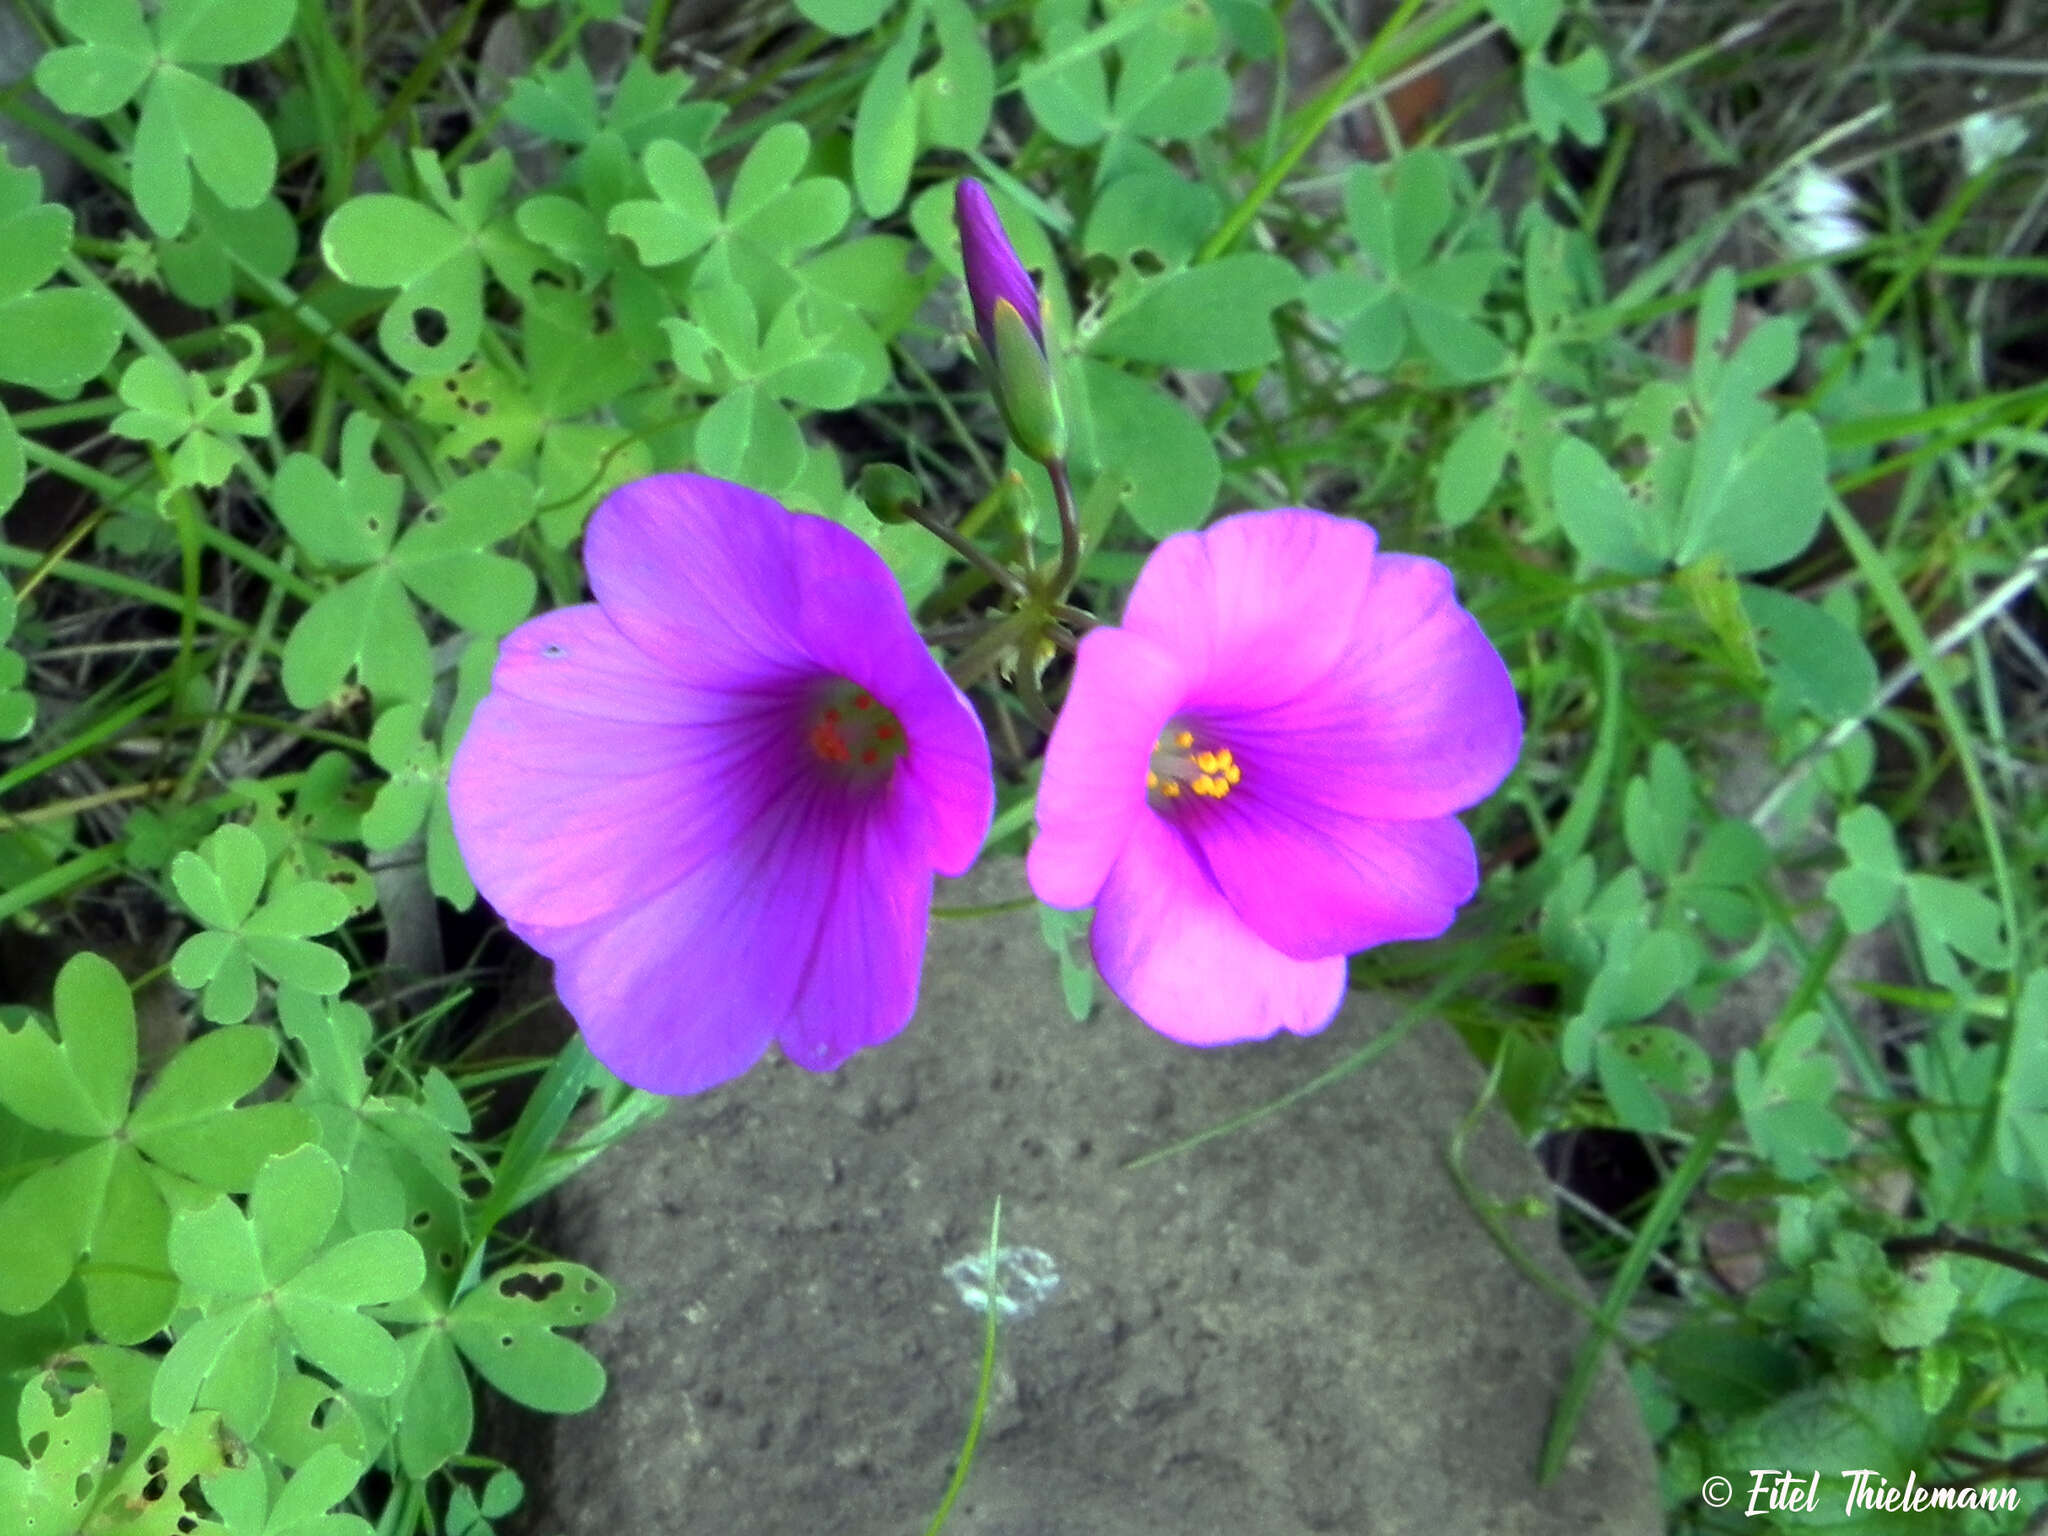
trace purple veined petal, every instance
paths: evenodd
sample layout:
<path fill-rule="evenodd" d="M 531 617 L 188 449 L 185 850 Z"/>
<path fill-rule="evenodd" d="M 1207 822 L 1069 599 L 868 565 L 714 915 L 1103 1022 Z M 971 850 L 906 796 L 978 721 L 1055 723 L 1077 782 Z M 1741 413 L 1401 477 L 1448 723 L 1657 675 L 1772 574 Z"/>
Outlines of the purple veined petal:
<path fill-rule="evenodd" d="M 1219 745 L 1228 746 L 1242 763 L 1271 765 L 1261 782 L 1285 782 L 1300 817 L 1312 822 L 1316 805 L 1372 821 L 1438 818 L 1472 806 L 1494 792 L 1520 756 L 1523 728 L 1518 699 L 1504 662 L 1473 617 L 1456 602 L 1450 571 L 1432 559 L 1382 552 L 1374 563 L 1369 601 L 1356 610 L 1349 646 L 1326 676 L 1314 686 L 1268 705 L 1212 710 L 1205 715 Z"/>
<path fill-rule="evenodd" d="M 1112 990 L 1152 1028 L 1188 1045 L 1212 1046 L 1266 1038 L 1281 1031 L 1312 1035 L 1328 1025 L 1342 1002 L 1348 976 L 1344 957 L 1300 961 L 1281 953 L 1247 926 L 1208 878 L 1185 839 L 1156 815 L 1140 816 L 1101 893 L 1091 931 L 1091 945 L 1099 969 Z"/>
<path fill-rule="evenodd" d="M 777 1033 L 785 1055 L 801 1066 L 820 1071 L 836 1068 L 856 1051 L 894 1036 L 908 1023 L 916 1007 L 932 902 L 932 809 L 913 786 L 899 778 L 886 802 L 872 807 L 860 820 L 841 823 L 834 847 L 812 854 L 806 871 L 817 884 L 800 906 L 792 894 L 803 883 L 791 872 L 787 919 L 807 938 L 798 990 L 788 1019 Z"/>
<path fill-rule="evenodd" d="M 1317 683 L 1343 654 L 1370 596 L 1378 537 L 1365 523 L 1311 510 L 1278 509 L 1230 515 L 1203 531 L 1174 534 L 1150 555 L 1127 602 L 1122 625 L 1164 647 L 1183 660 L 1189 681 L 1187 705 L 1199 708 L 1251 707 L 1285 699 Z"/>
<path fill-rule="evenodd" d="M 727 718 L 733 709 L 730 692 L 691 683 L 664 668 L 625 638 L 595 603 L 551 610 L 523 623 L 501 642 L 490 689 L 554 711 L 624 723 L 678 725 Z"/>
<path fill-rule="evenodd" d="M 508 638 L 491 691 L 479 704 L 450 770 L 449 809 L 458 844 L 479 890 L 509 922 L 553 926 L 573 925 L 614 912 L 664 888 L 781 789 L 797 766 L 798 706 L 793 700 L 751 695 L 719 695 L 681 685 L 615 632 L 596 609 L 585 607 L 545 615 Z M 620 719 L 590 711 L 620 710 Z"/>
<path fill-rule="evenodd" d="M 955 211 L 970 302 L 983 346 L 992 358 L 995 351 L 994 315 L 997 302 L 1008 301 L 1025 322 L 1042 351 L 1046 345 L 1036 289 L 1008 237 L 984 186 L 970 177 L 957 183 Z"/>
<path fill-rule="evenodd" d="M 1244 761 L 1244 782 L 1219 803 L 1189 806 L 1184 813 L 1188 834 L 1216 886 L 1247 925 L 1280 952 L 1301 959 L 1344 955 L 1392 941 L 1437 938 L 1477 889 L 1477 860 L 1468 831 L 1453 817 L 1390 822 L 1336 815 L 1267 785 L 1256 759 Z"/>
<path fill-rule="evenodd" d="M 629 912 L 575 929 L 522 926 L 520 936 L 556 961 L 556 987 L 598 1058 L 622 1080 L 655 1093 L 691 1094 L 745 1072 L 771 1040 L 781 1038 L 791 1060 L 814 1070 L 830 1070 L 854 1051 L 900 1032 L 914 1009 L 931 893 L 931 874 L 918 846 L 926 837 L 914 805 L 847 804 L 830 785 L 815 781 L 779 797 L 723 849 Z"/>
<path fill-rule="evenodd" d="M 699 474 L 659 474 L 629 483 L 612 492 L 594 513 L 585 537 L 584 556 L 591 587 L 606 615 L 640 650 L 680 678 L 729 688 L 756 682 L 771 686 L 815 670 L 794 639 L 792 616 L 800 610 L 796 563 L 790 556 L 796 515 L 765 494 Z"/>
<path fill-rule="evenodd" d="M 930 864 L 951 877 L 965 873 L 977 857 L 994 815 L 993 767 L 980 717 L 928 651 L 913 626 L 899 583 L 878 554 L 848 529 L 818 517 L 800 517 L 792 539 L 801 605 L 791 619 L 804 649 L 823 673 L 847 678 L 871 692 L 899 717 L 909 750 L 898 768 L 926 803 L 930 816 Z"/>
<path fill-rule="evenodd" d="M 1089 632 L 1081 641 L 1069 692 L 1047 747 L 1036 806 L 1039 831 L 1028 854 L 1027 871 L 1032 889 L 1041 901 L 1058 908 L 1077 909 L 1094 903 L 1138 820 L 1148 817 L 1145 776 L 1156 739 L 1180 701 L 1186 678 L 1178 659 L 1145 637 L 1103 626 Z"/>

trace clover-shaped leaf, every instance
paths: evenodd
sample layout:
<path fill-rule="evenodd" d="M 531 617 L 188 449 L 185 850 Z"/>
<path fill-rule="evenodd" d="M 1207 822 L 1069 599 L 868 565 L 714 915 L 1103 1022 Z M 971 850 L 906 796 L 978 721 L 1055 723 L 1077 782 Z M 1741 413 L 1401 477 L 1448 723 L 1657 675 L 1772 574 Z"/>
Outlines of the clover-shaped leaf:
<path fill-rule="evenodd" d="M 131 156 L 132 186 L 138 210 L 160 236 L 181 234 L 191 216 L 194 173 L 230 208 L 251 208 L 269 192 L 276 175 L 276 151 L 268 127 L 254 106 L 212 82 L 211 70 L 259 59 L 283 42 L 296 12 L 291 0 L 164 0 L 152 31 L 137 0 L 58 0 L 55 17 L 79 42 L 45 54 L 34 72 L 38 88 L 64 110 L 86 116 L 108 116 L 140 93 L 141 103 Z"/>
<path fill-rule="evenodd" d="M 52 1371 L 30 1381 L 22 1392 L 17 1411 L 21 1443 L 29 1450 L 27 1466 L 0 1455 L 0 1528 L 9 1531 L 67 1533 L 76 1530 L 92 1508 L 100 1477 L 108 1462 L 112 1430 L 111 1402 L 104 1388 L 96 1384 L 75 1392 L 67 1391 Z"/>
<path fill-rule="evenodd" d="M 337 993 L 349 983 L 348 966 L 339 954 L 312 939 L 345 923 L 351 912 L 350 900 L 330 883 L 297 879 L 283 870 L 271 884 L 268 900 L 258 904 L 269 866 L 261 841 L 247 826 L 231 823 L 215 831 L 196 852 L 180 853 L 171 865 L 172 882 L 185 905 L 207 928 L 187 939 L 173 956 L 172 972 L 179 985 L 195 990 L 203 987 L 202 1012 L 212 1022 L 234 1023 L 248 1017 L 256 1002 L 256 972 L 321 995 Z"/>
<path fill-rule="evenodd" d="M 751 276 L 787 268 L 800 252 L 825 244 L 845 226 L 852 207 L 845 184 L 833 177 L 801 175 L 810 154 L 810 134 L 798 123 L 781 123 L 759 136 L 733 178 L 722 213 L 700 158 L 680 145 L 660 140 L 648 147 L 641 164 L 655 197 L 622 201 L 610 210 L 608 229 L 632 241 L 647 266 L 667 265 L 715 246 L 725 271 Z"/>
<path fill-rule="evenodd" d="M 1385 374 L 1418 349 L 1450 383 L 1468 383 L 1494 376 L 1504 367 L 1508 353 L 1499 338 L 1478 317 L 1506 255 L 1487 221 L 1458 218 L 1461 205 L 1470 206 L 1474 196 L 1469 180 L 1447 153 L 1426 148 L 1407 152 L 1390 166 L 1356 165 L 1345 185 L 1345 217 L 1364 264 L 1323 274 L 1307 286 L 1305 297 L 1311 311 L 1342 324 L 1338 345 L 1347 362 L 1364 373 Z"/>
<path fill-rule="evenodd" d="M 1744 1047 L 1735 1063 L 1734 1086 L 1743 1121 L 1757 1150 L 1787 1179 L 1802 1180 L 1816 1176 L 1822 1161 L 1842 1157 L 1851 1146 L 1850 1126 L 1830 1107 L 1841 1082 L 1838 1063 L 1822 1043 L 1825 1024 L 1818 1012 L 1802 1014 L 1762 1050 Z"/>
<path fill-rule="evenodd" d="M 451 371 L 473 356 L 481 338 L 485 270 L 523 301 L 529 296 L 542 253 L 519 233 L 512 216 L 501 208 L 514 169 L 507 151 L 461 170 L 458 191 L 451 189 L 435 153 L 420 148 L 413 153 L 413 166 L 433 206 L 391 193 L 357 196 L 334 211 L 323 231 L 320 244 L 328 266 L 340 279 L 360 287 L 400 290 L 379 323 L 379 342 L 392 360 L 412 373 L 435 375 Z"/>
<path fill-rule="evenodd" d="M 1199 27 L 1183 28 L 1170 13 L 1117 44 L 1114 88 L 1104 50 L 1089 43 L 1089 0 L 1055 0 L 1037 7 L 1037 25 L 1044 52 L 1021 71 L 1020 82 L 1026 103 L 1042 128 L 1055 140 L 1078 148 L 1097 144 L 1097 184 L 1106 183 L 1136 166 L 1162 163 L 1146 145 L 1195 139 L 1218 127 L 1228 113 L 1229 79 L 1219 65 L 1205 60 L 1181 69 L 1182 59 L 1213 49 L 1214 39 Z"/>
<path fill-rule="evenodd" d="M 328 528 L 334 541 L 322 546 L 351 564 L 369 553 L 362 569 L 322 595 L 300 618 L 286 645 L 282 679 L 288 696 L 305 708 L 334 694 L 353 669 L 375 696 L 386 701 L 424 701 L 432 686 L 428 640 L 411 598 L 417 597 L 463 627 L 495 638 L 509 632 L 530 610 L 538 587 L 530 567 L 488 549 L 523 526 L 532 516 L 533 482 L 494 468 L 467 477 L 449 488 L 393 542 L 390 533 L 390 491 L 367 458 L 367 429 L 357 437 L 364 450 L 352 461 L 345 451 L 342 478 L 305 456 L 295 456 L 278 477 L 279 512 L 294 529 Z"/>
<path fill-rule="evenodd" d="M 556 143 L 578 147 L 589 146 L 602 135 L 614 135 L 625 147 L 636 154 L 658 141 L 669 141 L 700 152 L 728 110 L 721 104 L 705 102 L 682 103 L 692 82 L 682 71 L 660 72 L 637 53 L 616 85 L 602 92 L 586 61 L 578 55 L 559 69 L 515 80 L 505 111 L 518 124 Z"/>
<path fill-rule="evenodd" d="M 293 1353 L 355 1393 L 383 1397 L 399 1389 L 404 1363 L 396 1340 L 362 1310 L 397 1300 L 418 1290 L 425 1272 L 418 1243 L 405 1231 L 385 1229 L 327 1242 L 342 1204 L 342 1174 L 334 1159 L 317 1146 L 306 1146 L 266 1164 L 251 1188 L 246 1216 L 225 1197 L 177 1214 L 169 1243 L 170 1264 L 203 1310 L 203 1317 L 180 1336 L 158 1370 L 152 1391 L 152 1412 L 159 1422 L 176 1422 L 197 1408 L 216 1409 L 238 1434 L 253 1439 L 270 1415 L 285 1357 Z"/>
<path fill-rule="evenodd" d="M 1555 144 L 1566 130 L 1587 147 L 1598 147 L 1605 139 L 1605 122 L 1597 99 L 1612 78 L 1609 63 L 1598 49 L 1588 48 L 1564 65 L 1553 65 L 1534 52 L 1523 59 L 1522 98 L 1532 124 L 1545 144 Z"/>
<path fill-rule="evenodd" d="M 605 1377 L 601 1364 L 578 1344 L 554 1331 L 559 1328 L 584 1325 L 606 1316 L 616 1299 L 611 1286 L 591 1270 L 569 1262 L 518 1265 L 495 1272 L 462 1298 L 448 1316 L 447 1334 L 481 1376 L 517 1402 L 543 1412 L 574 1413 L 588 1409 L 602 1394 Z"/>
<path fill-rule="evenodd" d="M 203 377 L 154 354 L 137 358 L 124 372 L 117 391 L 127 407 L 110 425 L 119 434 L 164 448 L 176 446 L 170 457 L 170 477 L 158 500 L 161 507 L 178 488 L 193 486 L 215 488 L 224 483 L 241 456 L 233 437 L 267 437 L 274 426 L 268 391 L 253 380 L 264 359 L 261 338 L 250 326 L 235 324 L 227 329 L 247 347 L 247 354 L 231 365 L 217 391 Z"/>
<path fill-rule="evenodd" d="M 360 1515 L 330 1512 L 354 1490 L 365 1468 L 364 1460 L 340 1446 L 330 1444 L 315 1450 L 271 1499 L 271 1475 L 260 1460 L 251 1458 L 241 1466 L 229 1468 L 206 1483 L 207 1501 L 224 1522 L 229 1536 L 371 1536 L 373 1529 Z"/>
<path fill-rule="evenodd" d="M 101 1337 L 117 1343 L 137 1342 L 160 1330 L 177 1296 L 165 1260 L 170 1195 L 184 1201 L 195 1188 L 245 1189 L 264 1159 L 306 1140 L 313 1128 L 304 1111 L 286 1103 L 233 1107 L 267 1077 L 276 1059 L 276 1037 L 261 1029 L 223 1029 L 196 1038 L 168 1061 L 138 1105 L 128 1109 L 137 1067 L 135 1017 L 126 981 L 109 962 L 87 952 L 68 961 L 55 986 L 53 1035 L 32 1019 L 16 1031 L 0 1030 L 0 1105 L 28 1124 L 58 1136 L 53 1156 L 0 1197 L 0 1229 L 17 1235 L 6 1265 L 0 1267 L 0 1312 L 27 1313 L 43 1305 L 70 1277 L 81 1253 L 96 1260 L 82 1278 L 88 1314 Z"/>

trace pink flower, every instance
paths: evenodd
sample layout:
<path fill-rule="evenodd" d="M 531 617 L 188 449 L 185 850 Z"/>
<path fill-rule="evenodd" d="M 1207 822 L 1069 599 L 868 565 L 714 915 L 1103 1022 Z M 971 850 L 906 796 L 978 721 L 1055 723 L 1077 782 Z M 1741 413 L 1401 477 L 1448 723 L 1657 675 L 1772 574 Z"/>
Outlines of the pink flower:
<path fill-rule="evenodd" d="M 691 1093 L 742 1074 L 773 1040 L 800 1066 L 824 1071 L 902 1029 L 915 1007 L 934 871 L 958 875 L 973 863 L 993 814 L 988 745 L 973 709 L 929 656 L 884 563 L 849 530 L 725 481 L 680 474 L 649 477 L 615 491 L 592 517 L 584 552 L 596 603 L 548 612 L 513 632 L 451 768 L 449 802 L 458 842 L 479 889 L 525 941 L 555 961 L 557 988 L 596 1056 L 623 1080 L 656 1093 Z"/>
<path fill-rule="evenodd" d="M 1082 641 L 1071 689 L 1047 750 L 1028 869 L 1034 892 L 1054 908 L 1096 907 L 1090 941 L 1109 986 L 1150 1026 L 1187 1044 L 1212 1045 L 1322 1029 L 1342 1002 L 1348 954 L 1380 943 L 1439 936 L 1478 885 L 1474 845 L 1453 813 L 1488 796 L 1517 761 L 1522 733 L 1519 705 L 1501 657 L 1454 596 L 1450 572 L 1430 559 L 1378 551 L 1372 527 L 1312 510 L 1244 512 L 1162 542 L 1139 575 L 1120 628 L 1096 628 Z"/>

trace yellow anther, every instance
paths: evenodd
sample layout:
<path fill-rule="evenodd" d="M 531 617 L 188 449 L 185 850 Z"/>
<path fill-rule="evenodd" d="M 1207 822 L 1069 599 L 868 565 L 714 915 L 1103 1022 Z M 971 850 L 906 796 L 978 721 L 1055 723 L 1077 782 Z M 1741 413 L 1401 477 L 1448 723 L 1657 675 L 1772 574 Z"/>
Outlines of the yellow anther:
<path fill-rule="evenodd" d="M 1217 771 L 1219 764 L 1217 754 L 1205 751 L 1195 754 L 1194 761 L 1201 772 L 1205 774 L 1212 774 Z"/>
<path fill-rule="evenodd" d="M 1224 766 L 1224 776 L 1229 785 L 1235 785 L 1241 781 L 1241 771 L 1237 765 L 1226 762 Z M 1227 759 L 1228 753 L 1222 754 Z"/>
<path fill-rule="evenodd" d="M 1181 791 L 1181 785 L 1176 781 L 1168 780 L 1160 787 L 1162 795 L 1169 799 L 1178 797 Z"/>
<path fill-rule="evenodd" d="M 1154 771 L 1147 770 L 1146 779 L 1146 784 L 1148 789 L 1155 789 L 1159 787 L 1160 783 L 1158 774 Z"/>
<path fill-rule="evenodd" d="M 1176 747 L 1184 750 L 1192 746 L 1194 738 L 1191 732 L 1184 730 L 1176 734 L 1174 740 Z"/>
<path fill-rule="evenodd" d="M 1217 764 L 1222 768 L 1227 770 L 1232 766 L 1233 760 L 1231 752 L 1227 749 L 1223 749 L 1214 754 Z"/>

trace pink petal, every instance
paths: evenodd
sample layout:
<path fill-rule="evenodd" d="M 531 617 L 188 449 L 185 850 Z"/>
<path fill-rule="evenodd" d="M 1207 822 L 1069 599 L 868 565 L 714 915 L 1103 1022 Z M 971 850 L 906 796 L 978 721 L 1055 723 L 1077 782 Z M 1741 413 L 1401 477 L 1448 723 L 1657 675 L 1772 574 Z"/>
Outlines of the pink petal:
<path fill-rule="evenodd" d="M 1216 709 L 1205 717 L 1218 739 L 1263 784 L 1284 776 L 1307 819 L 1312 803 L 1340 807 L 1346 814 L 1376 821 L 1441 817 L 1484 800 L 1511 771 L 1521 751 L 1522 723 L 1518 700 L 1503 660 L 1470 614 L 1456 603 L 1451 573 L 1435 560 L 1382 552 L 1373 564 L 1368 601 L 1356 608 L 1346 650 L 1322 680 L 1294 695 L 1276 694 L 1269 704 Z"/>
<path fill-rule="evenodd" d="M 1183 814 L 1191 837 L 1216 885 L 1245 923 L 1280 952 L 1303 960 L 1347 954 L 1392 941 L 1434 938 L 1446 930 L 1477 887 L 1477 862 L 1470 836 L 1455 818 L 1386 822 L 1360 819 L 1259 787 L 1255 762 L 1245 767 L 1246 780 L 1221 803 L 1190 806 Z"/>
<path fill-rule="evenodd" d="M 514 924 L 572 925 L 616 911 L 670 885 L 680 870 L 731 839 L 732 831 L 782 786 L 774 765 L 795 762 L 786 745 L 794 736 L 793 705 L 767 697 L 721 695 L 680 684 L 617 634 L 593 608 L 547 614 L 508 637 L 491 693 L 479 704 L 450 770 L 449 809 L 460 849 L 479 891 Z"/>
<path fill-rule="evenodd" d="M 794 621 L 801 597 L 791 546 L 796 522 L 823 521 L 798 517 L 766 495 L 712 477 L 662 473 L 629 483 L 612 492 L 592 515 L 583 551 L 592 590 L 608 618 L 640 649 L 679 677 L 731 687 L 751 677 L 769 681 L 815 670 L 796 642 Z"/>
<path fill-rule="evenodd" d="M 855 1050 L 895 1035 L 914 1012 L 932 879 L 917 853 L 924 834 L 915 811 L 881 804 L 854 809 L 802 788 L 775 801 L 721 853 L 698 862 L 684 877 L 631 912 L 574 929 L 522 928 L 520 935 L 557 962 L 556 985 L 595 1053 L 622 1080 L 656 1093 L 690 1094 L 740 1074 L 779 1036 L 790 1059 L 817 1071 L 835 1067 Z"/>
<path fill-rule="evenodd" d="M 1081 642 L 1069 693 L 1046 750 L 1036 809 L 1039 832 L 1029 852 L 1027 870 L 1033 891 L 1050 906 L 1075 910 L 1094 903 L 1135 824 L 1147 816 L 1145 777 L 1156 740 L 1180 701 L 1187 674 L 1179 659 L 1145 637 L 1106 626 L 1091 631 Z"/>
<path fill-rule="evenodd" d="M 1326 1027 L 1343 1000 L 1348 972 L 1342 955 L 1316 960 L 1290 959 L 1257 935 L 1236 914 L 1201 869 L 1185 839 L 1154 814 L 1139 816 L 1101 894 L 1090 934 L 1098 968 L 1113 991 L 1152 1028 L 1186 1044 L 1211 1046 L 1265 1038 L 1283 1030 L 1310 1035 Z"/>
<path fill-rule="evenodd" d="M 1363 523 L 1309 510 L 1284 509 L 1234 514 L 1199 532 L 1174 534 L 1149 556 L 1127 603 L 1122 625 L 1166 648 L 1181 661 L 1188 679 L 1186 702 L 1191 707 L 1241 707 L 1282 701 L 1321 679 L 1343 654 L 1369 600 L 1377 542 L 1373 528 Z"/>

